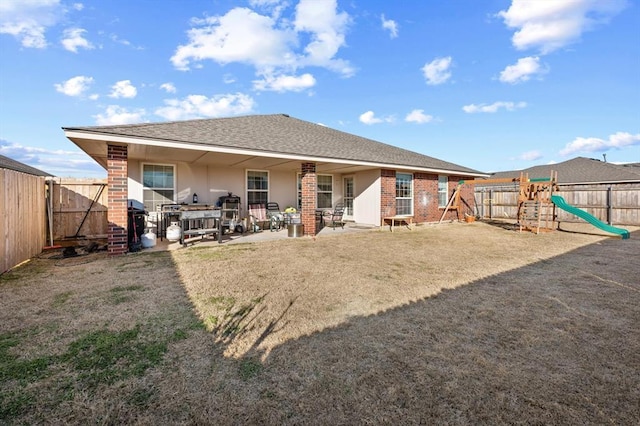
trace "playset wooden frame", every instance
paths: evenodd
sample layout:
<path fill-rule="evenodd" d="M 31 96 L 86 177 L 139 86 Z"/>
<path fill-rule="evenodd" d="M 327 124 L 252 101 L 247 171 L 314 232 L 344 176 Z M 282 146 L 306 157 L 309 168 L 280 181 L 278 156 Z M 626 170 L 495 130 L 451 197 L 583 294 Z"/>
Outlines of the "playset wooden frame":
<path fill-rule="evenodd" d="M 557 172 L 551 171 L 550 178 L 529 178 L 525 172 L 518 178 L 475 179 L 471 180 L 463 180 L 459 182 L 442 214 L 439 223 L 442 222 L 448 211 L 455 210 L 459 221 L 462 208 L 462 203 L 466 204 L 461 198 L 461 190 L 464 185 L 489 184 L 513 184 L 519 186 L 517 217 L 517 223 L 520 231 L 526 230 L 538 233 L 542 231 L 552 231 L 557 229 L 555 204 L 551 200 L 552 195 L 558 190 L 557 183 Z"/>

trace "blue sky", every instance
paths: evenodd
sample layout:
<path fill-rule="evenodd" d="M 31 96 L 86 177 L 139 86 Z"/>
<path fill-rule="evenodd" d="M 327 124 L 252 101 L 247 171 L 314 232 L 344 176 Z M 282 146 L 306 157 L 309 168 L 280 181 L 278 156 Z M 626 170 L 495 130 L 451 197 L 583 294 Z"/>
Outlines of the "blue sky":
<path fill-rule="evenodd" d="M 616 162 L 640 162 L 640 3 L 635 0 L 347 0 L 251 0 L 243 1 L 113 0 L 107 1 L 1 0 L 0 9 L 0 153 L 58 176 L 103 177 L 107 173 L 64 137 L 61 127 L 117 124 L 278 113 L 282 113 L 487 172 L 525 168 L 584 156 Z"/>

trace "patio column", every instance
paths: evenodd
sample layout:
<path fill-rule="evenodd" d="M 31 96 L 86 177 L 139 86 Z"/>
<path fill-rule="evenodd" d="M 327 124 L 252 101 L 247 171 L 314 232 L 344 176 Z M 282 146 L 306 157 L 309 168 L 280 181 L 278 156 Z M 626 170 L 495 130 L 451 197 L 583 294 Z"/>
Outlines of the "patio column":
<path fill-rule="evenodd" d="M 127 146 L 113 145 L 108 145 L 107 149 L 108 217 L 108 253 L 111 255 L 120 255 L 126 253 L 128 249 L 128 229 L 127 206 L 128 198 L 127 175 L 127 159 L 128 157 Z"/>
<path fill-rule="evenodd" d="M 315 212 L 317 205 L 317 186 L 316 163 L 302 163 L 301 168 L 301 190 L 302 194 L 301 217 L 305 235 L 315 236 L 317 232 L 316 227 Z"/>

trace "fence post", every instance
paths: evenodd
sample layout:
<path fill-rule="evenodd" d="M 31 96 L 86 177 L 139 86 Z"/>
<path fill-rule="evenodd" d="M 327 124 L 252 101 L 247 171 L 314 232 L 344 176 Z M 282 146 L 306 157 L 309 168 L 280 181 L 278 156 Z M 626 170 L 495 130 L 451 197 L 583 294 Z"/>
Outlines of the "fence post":
<path fill-rule="evenodd" d="M 612 187 L 610 184 L 607 188 L 607 223 L 612 226 L 613 216 L 613 206 Z"/>
<path fill-rule="evenodd" d="M 489 192 L 489 219 L 493 219 L 493 189 L 490 189 Z"/>

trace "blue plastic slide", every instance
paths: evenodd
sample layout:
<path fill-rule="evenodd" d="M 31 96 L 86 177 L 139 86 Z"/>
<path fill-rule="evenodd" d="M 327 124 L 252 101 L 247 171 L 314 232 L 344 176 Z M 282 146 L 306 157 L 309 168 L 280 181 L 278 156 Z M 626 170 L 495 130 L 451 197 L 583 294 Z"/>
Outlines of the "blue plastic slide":
<path fill-rule="evenodd" d="M 615 227 L 607 224 L 601 221 L 592 215 L 585 211 L 567 204 L 563 197 L 555 195 L 551 196 L 551 201 L 559 208 L 564 210 L 585 220 L 594 226 L 607 232 L 619 235 L 624 239 L 628 239 L 630 235 L 629 231 L 624 229 Z"/>

